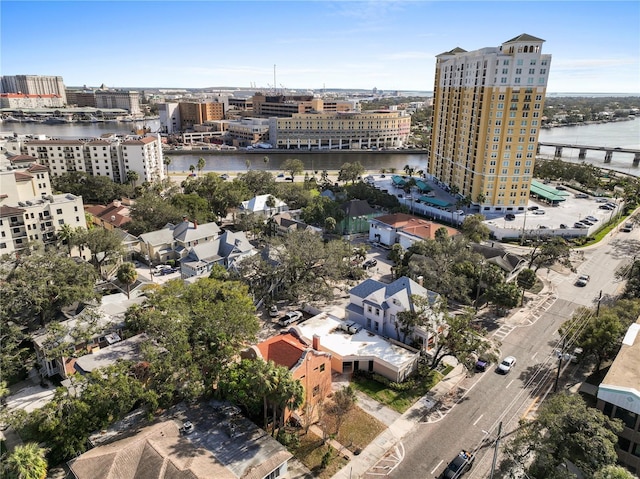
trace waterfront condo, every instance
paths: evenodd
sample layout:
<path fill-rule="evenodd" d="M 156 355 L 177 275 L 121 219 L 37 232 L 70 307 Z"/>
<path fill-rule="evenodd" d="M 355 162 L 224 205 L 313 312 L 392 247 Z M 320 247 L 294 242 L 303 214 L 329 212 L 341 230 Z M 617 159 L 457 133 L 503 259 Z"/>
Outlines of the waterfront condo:
<path fill-rule="evenodd" d="M 453 192 L 469 199 L 483 211 L 517 211 L 526 209 L 533 171 L 551 59 L 551 55 L 542 55 L 543 40 L 524 33 L 496 47 L 489 47 L 469 52 L 459 48 L 437 55 L 434 91 L 433 126 L 428 172 Z"/>

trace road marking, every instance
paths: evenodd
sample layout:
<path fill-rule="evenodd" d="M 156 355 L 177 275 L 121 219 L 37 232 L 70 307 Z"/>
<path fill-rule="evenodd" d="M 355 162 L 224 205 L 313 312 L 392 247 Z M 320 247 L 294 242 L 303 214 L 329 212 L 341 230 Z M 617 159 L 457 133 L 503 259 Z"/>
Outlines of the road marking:
<path fill-rule="evenodd" d="M 444 461 L 442 459 L 437 465 L 431 472 L 432 476 L 435 472 L 440 466 Z"/>
<path fill-rule="evenodd" d="M 535 358 L 538 353 L 537 351 L 536 353 L 534 353 L 531 359 L 535 359 Z"/>
<path fill-rule="evenodd" d="M 480 421 L 483 416 L 483 414 L 481 414 L 478 418 L 473 424 L 473 426 L 476 426 L 479 421 Z"/>
<path fill-rule="evenodd" d="M 514 381 L 515 380 L 511 380 L 507 385 L 505 388 L 506 389 L 510 387 L 510 386 Z"/>

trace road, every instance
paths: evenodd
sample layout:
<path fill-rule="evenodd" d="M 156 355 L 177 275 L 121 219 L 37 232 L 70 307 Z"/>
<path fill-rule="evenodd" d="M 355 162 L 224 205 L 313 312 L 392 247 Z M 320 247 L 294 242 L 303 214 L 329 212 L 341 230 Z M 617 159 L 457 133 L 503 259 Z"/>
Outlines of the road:
<path fill-rule="evenodd" d="M 597 245 L 584 250 L 584 258 L 577 267 L 578 273 L 539 272 L 542 277 L 547 276 L 558 299 L 546 304 L 548 309 L 530 320 L 515 326 L 500 337 L 502 357 L 513 354 L 518 360 L 513 371 L 504 376 L 497 374 L 493 368 L 465 379 L 461 384 L 460 395 L 450 400 L 455 404 L 444 417 L 433 420 L 427 418 L 403 438 L 402 442 L 405 452 L 403 460 L 388 474 L 389 479 L 428 478 L 438 477 L 452 458 L 462 449 L 476 450 L 476 460 L 473 468 L 464 479 L 488 477 L 493 457 L 493 446 L 499 422 L 503 422 L 502 437 L 508 438 L 516 428 L 519 419 L 531 413 L 540 398 L 553 386 L 558 364 L 554 351 L 558 346 L 559 339 L 558 328 L 565 321 L 571 318 L 574 311 L 581 306 L 595 306 L 602 290 L 602 301 L 606 301 L 621 291 L 622 283 L 615 278 L 615 273 L 640 253 L 640 227 L 629 233 L 615 232 Z M 584 288 L 573 285 L 578 274 L 589 274 L 592 278 Z M 566 362 L 562 373 L 563 377 L 573 374 L 577 366 Z M 538 385 L 545 378 L 544 388 Z"/>

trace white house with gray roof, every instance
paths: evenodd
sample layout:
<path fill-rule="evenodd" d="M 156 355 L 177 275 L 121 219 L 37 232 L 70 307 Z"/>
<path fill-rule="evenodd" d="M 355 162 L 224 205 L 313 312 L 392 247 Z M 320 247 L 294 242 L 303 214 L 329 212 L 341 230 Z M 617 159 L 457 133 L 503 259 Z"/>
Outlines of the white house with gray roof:
<path fill-rule="evenodd" d="M 182 278 L 187 278 L 204 275 L 208 275 L 215 264 L 223 265 L 227 270 L 234 268 L 238 262 L 245 258 L 252 256 L 258 253 L 248 240 L 244 232 L 237 232 L 225 231 L 222 235 L 211 241 L 204 242 L 191 248 L 186 256 L 180 262 Z"/>
<path fill-rule="evenodd" d="M 240 211 L 244 213 L 248 213 L 261 214 L 265 216 L 269 216 L 289 210 L 289 209 L 286 203 L 272 195 L 266 194 L 264 195 L 259 195 L 247 201 L 243 201 L 240 206 Z M 269 198 L 272 198 L 273 201 L 272 205 L 269 205 Z"/>
<path fill-rule="evenodd" d="M 185 218 L 182 222 L 176 225 L 169 223 L 162 229 L 154 232 L 145 233 L 139 236 L 140 240 L 140 250 L 143 255 L 148 255 L 152 262 L 164 262 L 170 259 L 180 259 L 186 256 L 190 249 L 200 244 L 215 240 L 220 236 L 221 230 L 219 226 L 214 222 L 207 223 L 200 225 L 196 222 L 190 222 Z"/>
<path fill-rule="evenodd" d="M 413 332 L 404 338 L 401 325 L 397 320 L 398 313 L 409 310 L 414 311 L 416 307 L 412 296 L 418 296 L 428 298 L 429 303 L 432 307 L 439 301 L 440 297 L 437 293 L 429 290 L 407 277 L 403 276 L 390 284 L 383 283 L 369 278 L 350 290 L 350 301 L 346 308 L 346 318 L 350 321 L 354 321 L 368 330 L 385 337 L 409 343 L 414 342 L 419 344 L 425 349 L 430 349 L 433 338 L 433 331 L 442 326 L 442 317 L 433 311 L 429 316 L 430 325 L 427 329 L 420 327 L 414 327 Z"/>

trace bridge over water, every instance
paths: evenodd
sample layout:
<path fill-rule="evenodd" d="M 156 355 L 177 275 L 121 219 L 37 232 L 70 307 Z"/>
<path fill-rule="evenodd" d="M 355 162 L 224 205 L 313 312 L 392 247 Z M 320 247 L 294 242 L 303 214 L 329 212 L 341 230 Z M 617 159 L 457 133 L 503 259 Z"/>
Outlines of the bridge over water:
<path fill-rule="evenodd" d="M 578 157 L 580 159 L 585 159 L 589 150 L 596 151 L 604 151 L 605 153 L 604 163 L 610 163 L 614 153 L 629 153 L 634 154 L 632 162 L 634 167 L 640 165 L 640 149 L 615 147 L 592 146 L 566 143 L 538 142 L 538 154 L 540 151 L 540 147 L 555 147 L 555 152 L 554 157 L 559 159 L 562 155 L 562 151 L 566 148 L 579 150 Z"/>

